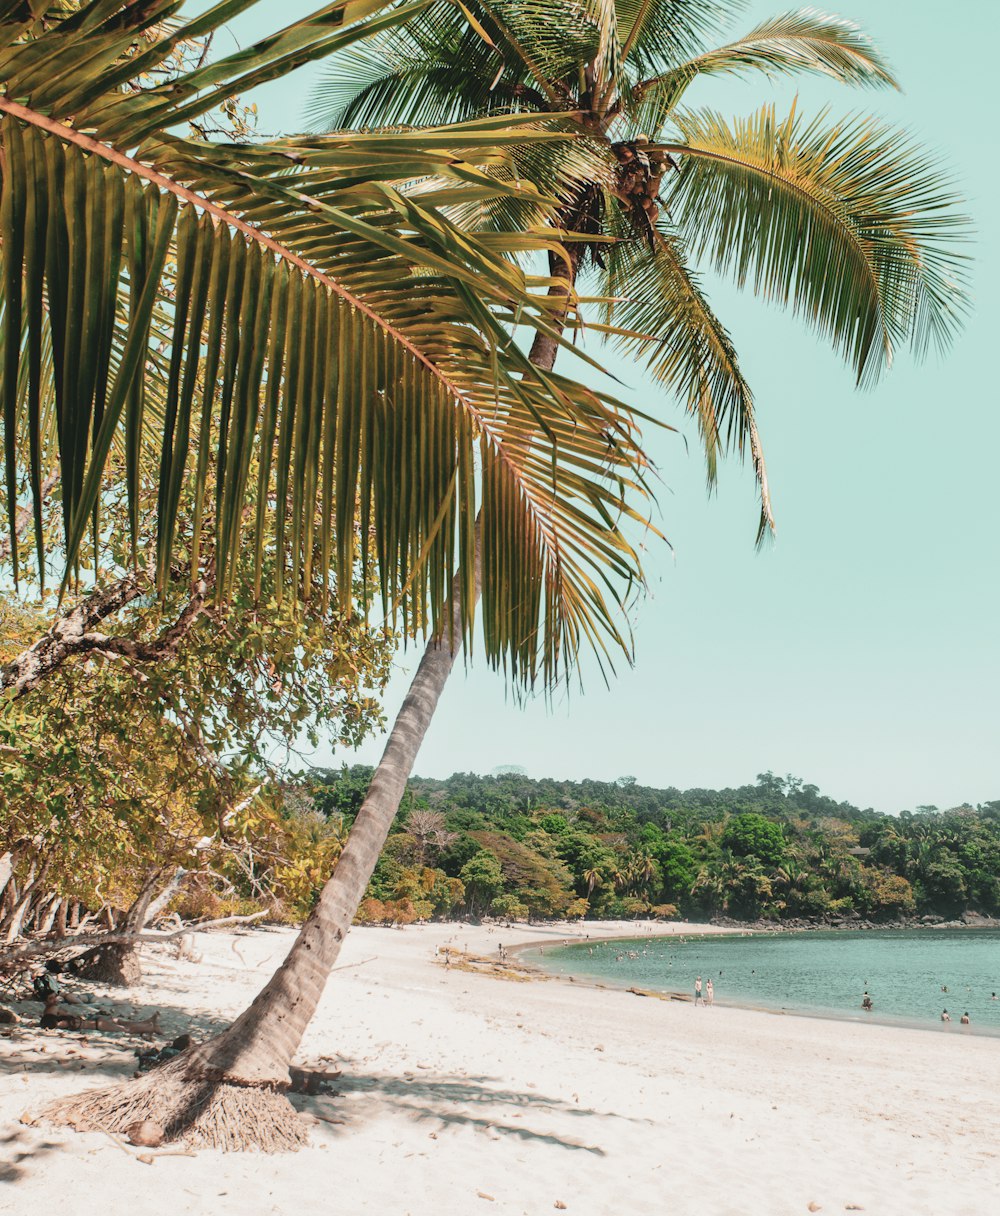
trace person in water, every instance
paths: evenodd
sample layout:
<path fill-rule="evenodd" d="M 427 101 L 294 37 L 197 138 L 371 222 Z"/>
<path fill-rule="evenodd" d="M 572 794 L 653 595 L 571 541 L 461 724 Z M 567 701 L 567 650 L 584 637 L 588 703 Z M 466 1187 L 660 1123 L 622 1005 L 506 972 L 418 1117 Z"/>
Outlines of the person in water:
<path fill-rule="evenodd" d="M 871 1011 L 873 1008 L 873 1003 L 871 998 L 867 991 L 863 994 L 862 1007 L 864 1011 Z"/>
<path fill-rule="evenodd" d="M 970 1018 L 968 1012 L 965 1012 L 962 1016 L 960 1020 L 960 1024 L 965 1025 L 970 1025 Z"/>
<path fill-rule="evenodd" d="M 948 1009 L 943 1009 L 940 1020 L 943 1022 L 950 1022 L 951 1018 L 947 1010 Z"/>

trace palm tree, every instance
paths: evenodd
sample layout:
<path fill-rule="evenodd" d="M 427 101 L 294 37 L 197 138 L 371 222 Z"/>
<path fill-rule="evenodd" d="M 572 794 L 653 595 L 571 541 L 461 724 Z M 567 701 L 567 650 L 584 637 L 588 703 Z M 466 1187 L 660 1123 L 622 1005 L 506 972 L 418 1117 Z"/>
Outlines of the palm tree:
<path fill-rule="evenodd" d="M 318 124 L 326 127 L 448 123 L 486 114 L 554 113 L 603 155 L 602 173 L 562 191 L 559 219 L 566 249 L 549 254 L 550 288 L 571 309 L 579 276 L 604 302 L 603 332 L 646 365 L 653 378 L 678 394 L 698 420 L 712 482 L 718 454 L 728 442 L 751 452 L 761 490 L 761 537 L 771 522 L 767 483 L 750 393 L 726 330 L 710 307 L 691 264 L 699 258 L 799 313 L 852 364 L 859 383 L 871 382 L 907 339 L 921 350 L 930 336 L 943 341 L 954 331 L 964 307 L 962 260 L 950 245 L 963 223 L 930 155 L 872 118 L 804 120 L 795 109 L 780 119 L 770 105 L 732 124 L 711 110 L 681 109 L 684 92 L 699 77 L 725 74 L 814 72 L 860 87 L 895 84 L 875 46 L 852 23 L 808 10 L 775 18 L 713 50 L 707 43 L 743 5 L 725 0 L 532 0 L 469 0 L 461 5 L 438 0 L 421 13 L 338 56 L 313 104 Z M 477 209 L 484 227 L 511 216 L 507 199 Z M 539 335 L 532 354 L 550 366 L 556 352 L 553 335 Z M 540 181 L 534 154 L 529 149 L 517 167 L 525 178 Z"/>
<path fill-rule="evenodd" d="M 508 193 L 545 215 L 556 205 L 525 183 L 505 184 L 482 170 L 533 140 L 543 157 L 567 140 L 536 122 L 487 119 L 447 131 L 226 144 L 177 134 L 228 97 L 359 39 L 376 0 L 341 0 L 231 56 L 177 69 L 170 56 L 253 2 L 236 0 L 178 24 L 173 0 L 126 6 L 104 0 L 64 4 L 0 4 L 0 322 L 4 468 L 13 568 L 17 577 L 22 480 L 32 503 L 40 576 L 48 560 L 40 524 L 44 458 L 50 455 L 62 481 L 63 533 L 58 552 L 73 582 L 89 530 L 100 539 L 102 495 L 116 477 L 128 489 L 133 560 L 139 562 L 139 489 L 151 478 L 159 493 L 153 567 L 162 585 L 178 556 L 193 582 L 212 561 L 212 595 L 225 599 L 241 544 L 269 557 L 257 566 L 258 587 L 292 602 L 334 591 L 349 607 L 357 573 L 373 566 L 385 615 L 434 637 L 409 704 L 421 712 L 472 627 L 483 569 L 486 657 L 523 685 L 556 681 L 586 644 L 610 656 L 629 647 L 618 609 L 642 582 L 638 558 L 622 529 L 643 493 L 644 462 L 630 410 L 608 397 L 531 365 L 511 336 L 514 319 L 557 342 L 563 319 L 541 283 L 517 269 L 514 253 L 552 247 L 553 232 L 468 234 L 438 207 L 459 197 L 483 206 Z M 172 1136 L 233 1148 L 293 1146 L 305 1135 L 284 1095 L 291 1060 L 357 907 L 391 821 L 369 808 L 398 802 L 414 739 L 412 714 L 394 729 L 383 765 L 331 879 L 283 967 L 228 1031 L 142 1082 L 69 1100 L 57 1113 L 81 1126 L 122 1127 L 149 1114 Z M 420 2 L 371 20 L 383 29 L 421 9 Z M 405 193 L 401 186 L 434 177 L 435 193 Z M 183 488 L 193 488 L 193 516 L 178 511 Z M 261 588 L 262 568 L 274 566 L 275 585 Z M 157 436 L 155 468 L 146 461 L 151 433 Z"/>

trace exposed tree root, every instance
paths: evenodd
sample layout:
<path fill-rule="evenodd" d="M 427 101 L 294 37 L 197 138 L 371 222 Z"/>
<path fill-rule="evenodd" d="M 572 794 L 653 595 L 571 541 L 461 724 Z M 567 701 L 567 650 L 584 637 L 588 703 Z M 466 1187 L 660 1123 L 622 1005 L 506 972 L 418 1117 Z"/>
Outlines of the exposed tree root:
<path fill-rule="evenodd" d="M 108 943 L 89 950 L 75 960 L 76 965 L 75 970 L 77 975 L 88 980 L 108 985 L 128 988 L 138 984 L 142 977 L 142 971 L 135 946 L 130 943 Z"/>
<path fill-rule="evenodd" d="M 134 1123 L 151 1119 L 165 1130 L 165 1140 L 179 1140 L 193 1148 L 216 1148 L 225 1151 L 258 1150 L 268 1152 L 293 1151 L 308 1142 L 308 1128 L 283 1093 L 273 1087 L 247 1086 L 225 1081 L 214 1081 L 191 1070 L 191 1061 L 183 1055 L 137 1079 L 108 1088 L 93 1090 L 61 1100 L 44 1109 L 43 1117 L 82 1131 L 101 1130 L 112 1133 L 124 1133 Z"/>

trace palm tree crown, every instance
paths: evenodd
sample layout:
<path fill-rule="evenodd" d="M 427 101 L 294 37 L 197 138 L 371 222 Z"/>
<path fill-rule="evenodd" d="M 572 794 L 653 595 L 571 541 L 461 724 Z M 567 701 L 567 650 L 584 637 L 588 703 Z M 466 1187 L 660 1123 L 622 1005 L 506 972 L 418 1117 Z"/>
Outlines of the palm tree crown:
<path fill-rule="evenodd" d="M 694 79 L 726 73 L 820 73 L 846 84 L 874 87 L 895 84 L 890 70 L 868 38 L 851 22 L 808 10 L 778 16 L 713 50 L 710 44 L 741 5 L 723 0 L 474 0 L 459 6 L 441 0 L 406 22 L 338 56 L 315 101 L 315 116 L 327 127 L 437 124 L 493 113 L 543 112 L 563 114 L 580 135 L 604 148 L 603 173 L 563 193 L 559 221 L 569 241 L 570 277 L 587 268 L 604 303 L 606 333 L 644 359 L 654 378 L 680 393 L 698 419 L 713 481 L 717 454 L 730 444 L 751 451 L 762 490 L 762 530 L 772 522 L 751 394 L 726 331 L 705 296 L 691 263 L 699 258 L 800 313 L 849 360 L 860 382 L 871 382 L 903 341 L 947 340 L 961 317 L 965 301 L 962 260 L 952 246 L 964 223 L 931 158 L 911 141 L 866 117 L 804 120 L 793 110 L 780 118 L 771 106 L 732 124 L 711 110 L 681 109 L 684 94 Z M 484 225 L 510 215 L 509 204 L 502 200 L 480 209 Z M 518 168 L 531 178 L 530 151 Z M 552 274 L 568 273 L 553 256 Z"/>

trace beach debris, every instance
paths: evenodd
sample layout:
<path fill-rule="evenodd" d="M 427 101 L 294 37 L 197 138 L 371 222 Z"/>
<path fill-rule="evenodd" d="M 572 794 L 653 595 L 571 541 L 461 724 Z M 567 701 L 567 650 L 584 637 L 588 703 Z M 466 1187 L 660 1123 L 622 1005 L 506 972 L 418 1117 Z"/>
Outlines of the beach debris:
<path fill-rule="evenodd" d="M 30 1112 L 26 1111 L 19 1117 L 19 1124 L 30 1127 L 37 1127 L 39 1123 L 38 1119 L 32 1116 Z"/>
<path fill-rule="evenodd" d="M 138 1061 L 138 1070 L 136 1075 L 146 1072 L 162 1064 L 175 1057 L 192 1045 L 194 1041 L 190 1034 L 182 1034 L 173 1040 L 170 1044 L 158 1049 L 135 1050 Z"/>
<path fill-rule="evenodd" d="M 863 1211 L 864 1209 L 862 1205 L 850 1203 L 845 1205 L 845 1210 L 850 1211 Z"/>
<path fill-rule="evenodd" d="M 332 1092 L 329 1088 L 329 1084 L 342 1076 L 342 1070 L 336 1069 L 328 1071 L 311 1070 L 295 1067 L 289 1069 L 291 1081 L 288 1092 L 297 1093 L 302 1093 L 312 1096 Z"/>
<path fill-rule="evenodd" d="M 555 1200 L 554 1207 L 559 1210 L 567 1210 L 567 1206 L 564 1202 L 560 1200 Z"/>
<path fill-rule="evenodd" d="M 496 1202 L 495 1197 L 485 1192 L 477 1191 L 477 1196 L 482 1199 L 492 1202 Z"/>
<path fill-rule="evenodd" d="M 130 1143 L 137 1146 L 155 1148 L 161 1145 L 165 1137 L 164 1128 L 158 1123 L 152 1120 L 140 1120 L 125 1129 L 125 1133 Z"/>
<path fill-rule="evenodd" d="M 60 990 L 59 984 L 52 974 L 45 972 L 34 977 L 32 984 L 32 991 L 35 999 L 43 1002 L 58 994 Z"/>
<path fill-rule="evenodd" d="M 14 1025 L 18 1024 L 20 1020 L 17 1014 L 13 1011 L 4 1007 L 0 1007 L 0 1024 L 5 1025 Z"/>
<path fill-rule="evenodd" d="M 808 1205 L 808 1210 L 811 1212 L 817 1212 L 822 1210 L 822 1206 L 814 1201 L 810 1201 Z"/>

